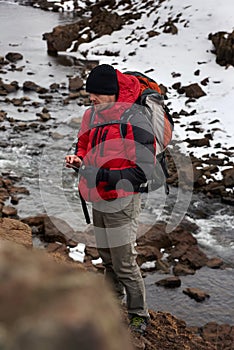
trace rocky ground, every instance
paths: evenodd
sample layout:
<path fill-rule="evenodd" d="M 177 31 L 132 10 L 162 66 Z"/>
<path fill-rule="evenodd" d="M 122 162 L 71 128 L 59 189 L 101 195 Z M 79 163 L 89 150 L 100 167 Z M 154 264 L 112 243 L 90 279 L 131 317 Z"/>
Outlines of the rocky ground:
<path fill-rule="evenodd" d="M 111 292 L 103 282 L 100 274 L 94 273 L 97 268 L 91 267 L 90 259 L 96 256 L 94 249 L 88 250 L 85 264 L 75 263 L 66 255 L 67 243 L 60 235 L 60 244 L 58 235 L 53 237 L 51 231 L 48 245 L 44 251 L 32 247 L 32 229 L 45 223 L 46 217 L 26 220 L 32 227 L 18 220 L 7 218 L 0 219 L 0 274 L 1 286 L 0 291 L 1 299 L 0 308 L 1 334 L 0 341 L 1 349 L 6 350 L 35 348 L 37 343 L 42 348 L 49 346 L 49 350 L 69 348 L 71 350 L 79 346 L 83 349 L 126 349 L 141 349 L 154 350 L 158 349 L 199 350 L 211 350 L 232 349 L 234 328 L 228 325 L 219 325 L 215 323 L 209 323 L 200 328 L 188 328 L 184 322 L 167 313 L 150 311 L 151 323 L 145 336 L 127 333 L 127 320 L 125 307 L 120 309 Z M 139 242 L 140 258 L 144 260 L 143 248 L 151 239 L 152 255 L 156 254 L 160 256 L 159 250 L 160 246 L 170 246 L 172 241 L 179 250 L 176 237 L 178 232 L 171 237 L 164 238 L 161 231 L 162 227 L 155 227 L 144 239 Z M 183 245 L 190 244 L 198 249 L 191 234 L 187 231 Z M 199 265 L 212 263 L 212 267 L 218 266 L 221 262 L 212 262 L 202 255 L 199 260 Z M 184 261 L 191 263 L 189 256 L 184 256 Z M 168 268 L 159 261 L 162 270 Z M 193 269 L 200 267 L 192 263 Z"/>
<path fill-rule="evenodd" d="M 184 322 L 166 313 L 151 311 L 151 324 L 145 337 L 140 337 L 126 333 L 122 323 L 126 321 L 126 314 L 123 308 L 121 315 L 109 290 L 104 286 L 100 287 L 100 275 L 103 270 L 102 265 L 93 265 L 92 260 L 98 257 L 96 249 L 87 245 L 85 259 L 84 264 L 76 263 L 68 257 L 69 247 L 75 247 L 81 233 L 72 231 L 70 227 L 66 227 L 66 237 L 57 229 L 46 215 L 42 215 L 19 220 L 15 206 L 23 195 L 30 194 L 26 188 L 17 186 L 19 179 L 12 173 L 3 172 L 0 176 L 0 260 L 1 297 L 0 314 L 0 346 L 3 350 L 16 349 L 30 349 L 37 341 L 44 345 L 49 341 L 53 349 L 64 349 L 64 343 L 72 350 L 78 344 L 84 349 L 119 349 L 123 347 L 127 349 L 177 349 L 232 350 L 234 340 L 234 330 L 233 326 L 210 323 L 200 328 L 188 328 Z M 46 87 L 37 85 L 30 79 L 21 84 L 16 81 L 10 82 L 4 79 L 4 74 L 11 71 L 22 71 L 26 68 L 21 65 L 22 55 L 18 52 L 9 52 L 0 57 L 0 102 L 3 107 L 0 111 L 0 131 L 3 133 L 11 128 L 21 135 L 29 130 L 39 133 L 44 130 L 53 131 L 53 120 L 49 107 L 55 96 L 65 105 L 75 101 L 81 105 L 88 105 L 88 97 L 84 89 L 87 71 L 98 63 L 78 60 L 74 59 L 74 65 L 78 65 L 80 75 L 69 79 L 66 87 L 55 84 Z M 150 261 L 156 261 L 155 265 L 148 268 L 160 270 L 166 274 L 169 270 L 173 270 L 174 278 L 164 278 L 158 283 L 169 288 L 180 287 L 180 276 L 187 274 L 195 274 L 197 269 L 206 266 L 213 268 L 225 268 L 223 262 L 216 257 L 208 258 L 199 248 L 193 234 L 197 229 L 196 225 L 183 221 L 172 233 L 165 233 L 165 223 L 158 223 L 142 237 L 140 233 L 143 227 L 139 227 L 138 252 L 138 261 L 140 265 Z M 44 34 L 49 52 L 54 55 L 59 51 L 64 51 L 73 44 L 73 51 L 78 50 L 80 44 L 119 29 L 122 25 L 139 17 L 142 13 L 131 11 L 131 0 L 123 2 L 126 10 L 122 16 L 114 12 L 117 5 L 115 1 L 102 1 L 93 6 L 88 0 L 86 12 L 74 1 L 77 14 L 85 16 L 79 23 L 56 27 L 52 32 Z M 202 161 L 194 156 L 191 157 L 194 174 L 194 190 L 232 205 L 234 198 L 230 190 L 234 185 L 233 148 L 222 150 L 222 158 L 217 154 Z M 210 35 L 217 55 L 217 63 L 227 66 L 233 63 L 233 33 L 216 33 Z M 194 84 L 185 87 L 177 83 L 170 87 L 162 87 L 167 102 L 167 88 L 175 89 L 180 94 L 185 94 L 189 100 L 200 98 L 204 93 L 201 86 Z M 186 140 L 191 147 L 201 147 L 208 145 L 213 136 L 214 128 L 203 138 L 198 138 L 202 128 L 198 121 L 189 126 L 197 132 L 198 136 L 196 140 Z M 6 104 L 12 106 L 19 113 L 26 113 L 33 110 L 37 120 L 31 122 L 17 121 L 4 110 Z M 22 3 L 35 6 L 39 4 L 42 9 L 58 11 L 60 7 L 56 2 L 39 1 L 22 1 Z M 173 159 L 168 155 L 170 177 L 167 182 L 174 186 L 178 186 L 178 173 Z M 192 289 L 183 291 L 199 302 L 210 296 L 201 290 Z M 45 242 L 45 248 L 40 255 L 32 245 L 32 239 L 35 235 Z M 176 19 L 166 22 L 163 29 L 172 33 L 176 32 Z M 222 172 L 222 179 L 218 180 L 213 175 L 224 162 L 231 168 Z M 179 122 L 182 115 L 196 112 L 181 111 L 173 114 L 175 122 Z M 0 145 L 3 149 L 9 146 L 11 141 L 1 140 Z M 93 310 L 99 322 L 94 322 L 89 307 Z M 113 13 L 111 19 L 105 14 L 111 8 Z M 31 92 L 37 93 L 35 100 L 27 95 Z M 16 92 L 20 92 L 23 97 L 11 97 Z M 61 284 L 66 285 L 65 295 L 61 288 Z M 44 318 L 46 314 L 47 329 L 44 326 Z M 164 253 L 168 254 L 167 262 L 163 258 Z M 85 343 L 79 343 L 82 334 Z M 87 244 L 91 237 L 87 232 Z M 109 314 L 114 314 L 116 318 L 110 318 Z M 155 31 L 148 35 L 158 35 Z M 184 178 L 188 174 L 184 168 Z M 105 293 L 98 292 L 105 289 Z"/>

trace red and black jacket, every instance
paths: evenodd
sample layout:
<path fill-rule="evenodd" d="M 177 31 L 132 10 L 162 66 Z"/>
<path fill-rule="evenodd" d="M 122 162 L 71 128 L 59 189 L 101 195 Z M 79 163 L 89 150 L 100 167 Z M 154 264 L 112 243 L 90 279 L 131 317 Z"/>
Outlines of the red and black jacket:
<path fill-rule="evenodd" d="M 81 175 L 79 186 L 79 190 L 85 200 L 93 202 L 104 200 L 114 199 L 120 197 L 125 197 L 133 193 L 139 192 L 140 185 L 146 182 L 153 170 L 154 166 L 156 150 L 155 149 L 156 145 L 155 138 L 148 123 L 146 118 L 142 115 L 143 111 L 134 104 L 137 100 L 140 94 L 140 83 L 136 77 L 123 74 L 116 69 L 119 87 L 119 92 L 117 102 L 110 108 L 94 113 L 91 107 L 84 114 L 80 130 L 78 134 L 78 139 L 76 155 L 82 159 L 85 166 L 90 165 L 99 169 L 104 169 L 108 174 L 108 181 L 100 179 L 96 187 L 91 189 L 87 187 L 86 179 Z M 129 122 L 127 116 L 131 115 Z M 121 124 L 124 119 L 125 124 Z"/>

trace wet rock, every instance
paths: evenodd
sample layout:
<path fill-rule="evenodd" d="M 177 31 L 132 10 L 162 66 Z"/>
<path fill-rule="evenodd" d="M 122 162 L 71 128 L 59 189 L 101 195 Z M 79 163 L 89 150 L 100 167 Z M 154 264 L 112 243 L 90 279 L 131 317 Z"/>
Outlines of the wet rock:
<path fill-rule="evenodd" d="M 209 34 L 209 40 L 211 40 L 215 48 L 214 52 L 216 55 L 216 62 L 222 66 L 230 65 L 234 66 L 234 47 L 233 43 L 234 39 L 234 30 L 232 33 L 228 33 L 223 31 L 221 31 L 214 34 Z"/>
<path fill-rule="evenodd" d="M 233 188 L 234 186 L 234 167 L 230 168 L 232 169 L 227 169 L 222 171 L 223 178 L 223 182 L 225 186 L 225 187 L 229 187 Z"/>
<path fill-rule="evenodd" d="M 11 201 L 10 199 L 11 203 L 11 204 L 15 205 L 19 203 L 19 198 L 18 197 L 13 195 L 12 197 L 11 195 Z"/>
<path fill-rule="evenodd" d="M 65 136 L 57 132 L 52 132 L 51 135 L 52 139 L 57 140 L 65 138 L 63 137 Z"/>
<path fill-rule="evenodd" d="M 181 262 L 188 265 L 189 266 L 193 269 L 199 269 L 204 266 L 205 266 L 208 260 L 207 256 L 199 249 L 197 245 L 191 245 L 186 252 L 180 259 Z"/>
<path fill-rule="evenodd" d="M 4 121 L 7 115 L 7 112 L 6 112 L 2 110 L 0 112 L 0 122 Z"/>
<path fill-rule="evenodd" d="M 68 124 L 73 128 L 78 128 L 81 123 L 82 119 L 82 117 L 74 117 L 76 118 L 72 118 L 69 122 Z"/>
<path fill-rule="evenodd" d="M 42 121 L 45 122 L 51 119 L 51 117 L 50 113 L 38 113 L 35 115 L 39 116 Z"/>
<path fill-rule="evenodd" d="M 41 87 L 35 83 L 31 81 L 25 81 L 23 84 L 23 90 L 26 91 L 34 91 L 38 93 L 43 94 L 48 92 L 48 89 L 47 89 L 43 87 Z"/>
<path fill-rule="evenodd" d="M 221 196 L 221 199 L 222 203 L 234 206 L 234 198 L 226 196 Z"/>
<path fill-rule="evenodd" d="M 204 301 L 205 299 L 210 297 L 211 296 L 207 293 L 197 288 L 185 288 L 187 289 L 183 290 L 183 293 L 187 295 L 198 302 Z"/>
<path fill-rule="evenodd" d="M 19 88 L 18 82 L 14 81 L 10 83 L 4 83 L 0 77 L 0 95 L 4 96 L 8 94 L 9 93 L 16 92 Z"/>
<path fill-rule="evenodd" d="M 219 258 L 211 258 L 211 260 L 210 258 L 206 264 L 209 268 L 217 269 L 221 267 L 223 264 L 223 260 Z"/>
<path fill-rule="evenodd" d="M 70 241 L 74 238 L 76 233 L 73 228 L 70 227 L 64 220 L 54 217 L 50 217 L 46 215 L 37 215 L 39 216 L 25 218 L 21 220 L 31 227 L 35 227 L 37 228 L 41 238 L 44 242 L 58 242 L 62 243 L 66 245 L 69 245 Z"/>
<path fill-rule="evenodd" d="M 214 195 L 220 195 L 225 191 L 225 187 L 222 183 L 221 181 L 214 181 L 205 186 L 204 191 L 207 191 L 205 192 L 210 193 Z"/>
<path fill-rule="evenodd" d="M 199 85 L 200 84 L 194 83 L 187 86 L 184 86 L 181 88 L 187 97 L 198 99 L 199 98 L 206 95 L 206 94 Z"/>
<path fill-rule="evenodd" d="M 13 128 L 15 130 L 25 131 L 23 130 L 28 130 L 29 128 L 26 122 L 18 122 L 16 126 L 15 124 Z"/>
<path fill-rule="evenodd" d="M 189 267 L 186 265 L 181 263 L 177 263 L 173 269 L 173 272 L 175 276 L 179 276 L 194 275 L 196 271 L 190 267 Z"/>
<path fill-rule="evenodd" d="M 4 206 L 2 209 L 2 216 L 5 217 L 17 217 L 17 209 L 11 206 Z"/>
<path fill-rule="evenodd" d="M 215 345 L 215 348 L 218 350 L 224 349 L 229 350 L 233 349 L 234 339 L 234 326 L 233 326 L 226 324 L 218 324 L 215 322 L 210 322 L 205 325 L 204 326 L 199 328 L 199 333 L 202 337 L 205 340 Z"/>
<path fill-rule="evenodd" d="M 15 52 L 10 52 L 8 53 L 7 53 L 5 57 L 8 61 L 13 62 L 17 62 L 19 60 L 23 59 L 23 55 L 19 53 Z"/>
<path fill-rule="evenodd" d="M 84 82 L 83 81 L 80 77 L 77 77 L 73 78 L 69 78 L 69 90 L 72 91 L 76 91 L 80 90 L 83 86 Z"/>
<path fill-rule="evenodd" d="M 17 193 L 26 194 L 24 195 L 29 195 L 30 193 L 28 189 L 24 187 L 20 186 L 12 186 L 11 188 L 10 186 L 9 193 L 12 195 Z"/>
<path fill-rule="evenodd" d="M 145 244 L 141 246 L 138 245 L 137 248 L 138 255 L 137 260 L 139 265 L 140 265 L 147 261 L 151 261 L 159 259 L 163 256 L 162 255 L 157 247 L 155 246 Z"/>
<path fill-rule="evenodd" d="M 154 283 L 159 286 L 163 286 L 167 288 L 177 288 L 181 286 L 181 280 L 177 277 L 167 277 L 169 278 L 162 279 Z"/>
<path fill-rule="evenodd" d="M 60 85 L 58 83 L 54 83 L 50 85 L 50 90 L 54 91 L 58 91 L 60 87 Z"/>

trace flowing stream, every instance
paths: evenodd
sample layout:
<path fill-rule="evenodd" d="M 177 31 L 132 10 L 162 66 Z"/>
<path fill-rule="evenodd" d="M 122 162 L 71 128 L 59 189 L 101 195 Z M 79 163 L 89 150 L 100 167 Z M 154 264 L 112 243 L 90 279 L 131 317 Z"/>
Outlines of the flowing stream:
<path fill-rule="evenodd" d="M 73 101 L 64 107 L 60 96 L 54 93 L 52 102 L 47 106 L 53 119 L 48 122 L 48 126 L 39 132 L 30 129 L 19 133 L 14 127 L 7 126 L 5 131 L 0 131 L 1 136 L 0 157 L 0 168 L 2 172 L 10 172 L 20 178 L 19 185 L 25 186 L 30 192 L 29 196 L 23 195 L 17 206 L 18 213 L 21 218 L 44 213 L 61 218 L 74 228 L 84 230 L 86 226 L 82 212 L 77 192 L 77 178 L 72 170 L 65 169 L 63 161 L 64 157 L 72 146 L 76 137 L 77 127 L 68 122 L 73 118 L 82 116 L 83 108 Z M 181 278 L 182 286 L 177 289 L 170 290 L 155 286 L 155 281 L 165 277 L 159 273 L 148 273 L 145 278 L 149 308 L 156 310 L 167 311 L 184 320 L 189 325 L 201 326 L 207 322 L 213 321 L 234 324 L 234 305 L 233 290 L 234 264 L 233 207 L 209 200 L 199 195 L 193 195 L 188 211 L 187 217 L 198 225 L 200 229 L 196 236 L 203 251 L 210 257 L 217 256 L 223 259 L 228 267 L 224 270 L 215 270 L 204 268 L 196 272 L 196 276 L 185 276 Z M 5 82 L 18 81 L 20 86 L 28 79 L 40 85 L 47 88 L 53 83 L 57 83 L 68 86 L 68 77 L 78 73 L 77 67 L 72 64 L 72 59 L 64 55 L 57 57 L 48 56 L 46 50 L 46 44 L 42 39 L 42 34 L 51 30 L 55 25 L 71 22 L 75 20 L 71 14 L 46 12 L 30 7 L 20 6 L 13 2 L 0 1 L 0 56 L 4 56 L 11 51 L 20 52 L 24 58 L 16 66 L 24 66 L 21 72 L 8 70 L 0 76 Z M 165 200 L 164 194 L 159 191 L 148 203 L 141 217 L 142 223 L 153 224 L 158 218 L 167 217 L 168 209 L 174 202 L 177 190 L 172 188 L 170 198 Z M 4 98 L 0 98 L 2 110 L 6 111 L 15 121 L 32 122 L 37 120 L 35 109 L 29 104 L 26 112 L 19 111 L 14 105 L 4 102 Z M 182 290 L 188 287 L 195 287 L 203 289 L 210 294 L 210 298 L 200 304 L 183 294 Z M 43 108 L 43 102 L 36 93 L 26 94 L 34 101 L 38 101 Z M 24 96 L 22 90 L 16 93 L 11 94 L 9 98 Z M 166 201 L 166 206 L 161 204 Z M 60 136 L 55 137 L 55 133 Z"/>

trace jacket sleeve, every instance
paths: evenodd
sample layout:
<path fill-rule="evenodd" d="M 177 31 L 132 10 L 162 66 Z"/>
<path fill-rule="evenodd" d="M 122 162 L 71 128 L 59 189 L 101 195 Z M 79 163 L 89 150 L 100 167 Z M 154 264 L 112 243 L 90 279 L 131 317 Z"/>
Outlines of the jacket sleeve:
<path fill-rule="evenodd" d="M 76 146 L 75 153 L 79 158 L 83 159 L 85 156 L 87 152 L 88 143 L 89 139 L 90 127 L 90 110 L 87 110 L 84 114 L 79 132 L 78 133 L 78 140 Z"/>

